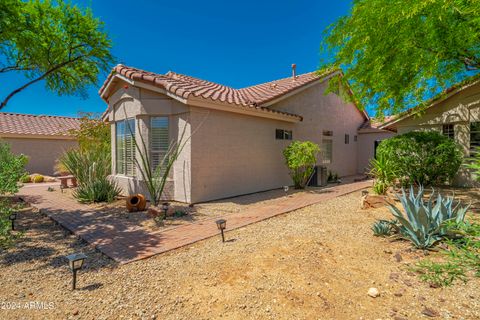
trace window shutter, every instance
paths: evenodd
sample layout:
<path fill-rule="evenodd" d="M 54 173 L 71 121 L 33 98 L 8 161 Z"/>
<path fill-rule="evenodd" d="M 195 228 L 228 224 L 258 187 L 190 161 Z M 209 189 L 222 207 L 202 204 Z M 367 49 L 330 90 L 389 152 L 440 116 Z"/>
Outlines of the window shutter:
<path fill-rule="evenodd" d="M 169 146 L 169 124 L 168 117 L 152 117 L 151 120 L 151 141 L 150 145 L 151 163 L 153 169 L 157 168 L 158 165 L 162 164 L 163 159 L 165 158 L 168 152 Z"/>
<path fill-rule="evenodd" d="M 125 143 L 124 139 L 125 129 L 125 124 L 122 120 L 122 122 L 117 122 L 116 125 L 116 173 L 120 174 L 124 174 L 125 158 Z"/>

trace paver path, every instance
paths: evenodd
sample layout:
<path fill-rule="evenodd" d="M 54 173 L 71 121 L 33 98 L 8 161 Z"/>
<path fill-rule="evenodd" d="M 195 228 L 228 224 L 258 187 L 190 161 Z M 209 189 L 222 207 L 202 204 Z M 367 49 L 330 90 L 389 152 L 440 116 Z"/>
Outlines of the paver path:
<path fill-rule="evenodd" d="M 34 206 L 42 210 L 53 220 L 94 246 L 103 253 L 120 263 L 126 263 L 142 259 L 174 249 L 214 236 L 219 235 L 215 222 L 216 218 L 207 219 L 157 232 L 150 232 L 132 223 L 115 219 L 108 219 L 106 215 L 98 210 L 93 212 L 90 207 L 78 203 L 67 197 L 59 197 L 57 193 L 47 191 L 47 186 L 43 184 L 38 186 L 33 185 L 25 186 L 20 190 L 19 195 Z M 227 220 L 227 231 L 239 228 L 263 220 L 362 189 L 371 186 L 372 181 L 361 181 L 342 184 L 312 192 L 306 192 L 294 197 L 285 197 L 270 203 L 257 206 L 244 212 L 226 214 L 222 217 Z"/>

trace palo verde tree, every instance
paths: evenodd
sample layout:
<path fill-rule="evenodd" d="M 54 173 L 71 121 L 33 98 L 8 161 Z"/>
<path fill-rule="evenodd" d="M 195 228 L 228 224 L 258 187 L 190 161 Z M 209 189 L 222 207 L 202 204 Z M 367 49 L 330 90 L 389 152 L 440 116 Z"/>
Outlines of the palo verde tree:
<path fill-rule="evenodd" d="M 66 95 L 75 94 L 86 95 L 86 88 L 96 83 L 99 74 L 107 70 L 114 59 L 110 52 L 112 44 L 103 28 L 103 23 L 92 15 L 91 10 L 78 7 L 62 0 L 31 0 L 27 1 L 17 0 L 1 0 L 0 5 L 0 76 L 4 81 L 14 72 L 23 74 L 27 79 L 24 84 L 0 98 L 0 110 L 5 107 L 11 98 L 30 86 L 43 80 L 48 89 L 60 95 Z"/>
<path fill-rule="evenodd" d="M 327 29 L 324 47 L 329 50 L 334 60 L 334 66 L 342 69 L 353 90 L 363 105 L 376 105 L 378 115 L 386 113 L 395 113 L 411 106 L 424 103 L 428 99 L 453 84 L 478 74 L 480 70 L 480 1 L 466 0 L 413 0 L 403 1 L 381 0 L 354 0 L 350 15 L 342 17 Z"/>

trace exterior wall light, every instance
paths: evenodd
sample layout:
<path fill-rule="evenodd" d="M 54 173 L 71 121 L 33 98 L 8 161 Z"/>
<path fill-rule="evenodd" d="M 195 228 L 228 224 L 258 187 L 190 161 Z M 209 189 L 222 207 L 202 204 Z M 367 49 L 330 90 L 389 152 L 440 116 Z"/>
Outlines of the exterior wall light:
<path fill-rule="evenodd" d="M 222 242 L 225 242 L 224 231 L 226 228 L 226 220 L 222 219 L 218 219 L 220 220 L 216 220 L 216 224 L 219 231 L 220 230 L 222 238 Z"/>
<path fill-rule="evenodd" d="M 76 254 L 72 254 L 65 257 L 68 259 L 70 269 L 71 269 L 73 277 L 72 282 L 72 290 L 76 290 L 76 277 L 77 271 L 81 269 L 82 268 L 87 257 L 87 256 L 82 253 L 78 253 Z"/>

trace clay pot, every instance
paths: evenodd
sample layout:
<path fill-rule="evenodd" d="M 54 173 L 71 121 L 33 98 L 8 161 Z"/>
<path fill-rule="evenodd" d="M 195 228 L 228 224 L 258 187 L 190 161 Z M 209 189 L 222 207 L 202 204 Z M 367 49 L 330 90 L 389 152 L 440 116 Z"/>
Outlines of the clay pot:
<path fill-rule="evenodd" d="M 144 195 L 140 194 L 135 194 L 127 197 L 126 202 L 126 206 L 128 211 L 131 212 L 137 211 L 141 211 L 145 210 L 146 204 L 146 199 Z"/>

